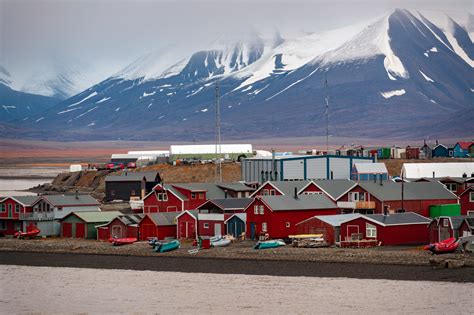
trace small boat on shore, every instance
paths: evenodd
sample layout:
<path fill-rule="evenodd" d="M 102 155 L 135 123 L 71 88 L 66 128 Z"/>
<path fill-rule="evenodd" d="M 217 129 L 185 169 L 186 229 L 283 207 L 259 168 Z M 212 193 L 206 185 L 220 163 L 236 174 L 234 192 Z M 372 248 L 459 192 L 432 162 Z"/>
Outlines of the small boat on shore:
<path fill-rule="evenodd" d="M 433 243 L 425 246 L 424 249 L 429 251 L 433 254 L 435 254 L 452 253 L 456 251 L 459 245 L 459 240 L 456 240 L 456 238 L 449 238 L 440 242 Z"/>
<path fill-rule="evenodd" d="M 36 237 L 41 231 L 39 229 L 35 229 L 30 231 L 25 232 L 19 231 L 14 234 L 14 237 L 19 239 L 30 238 Z"/>
<path fill-rule="evenodd" d="M 137 238 L 112 238 L 108 240 L 115 246 L 125 245 L 130 244 L 137 242 Z"/>
<path fill-rule="evenodd" d="M 177 249 L 180 248 L 180 243 L 178 240 L 174 240 L 166 243 L 156 243 L 154 250 L 156 252 L 162 252 L 160 253 L 172 251 Z"/>
<path fill-rule="evenodd" d="M 254 247 L 254 249 L 266 249 L 275 248 L 286 245 L 284 241 L 282 240 L 270 240 L 268 241 L 259 241 Z"/>
<path fill-rule="evenodd" d="M 217 241 L 211 242 L 211 246 L 214 247 L 224 247 L 230 245 L 231 241 L 230 239 L 223 238 Z"/>

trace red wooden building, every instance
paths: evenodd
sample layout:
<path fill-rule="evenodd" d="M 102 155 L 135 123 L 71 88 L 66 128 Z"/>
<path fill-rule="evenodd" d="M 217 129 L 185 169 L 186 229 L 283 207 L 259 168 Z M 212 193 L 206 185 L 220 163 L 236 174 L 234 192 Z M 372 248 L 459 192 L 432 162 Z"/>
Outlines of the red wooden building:
<path fill-rule="evenodd" d="M 474 186 L 470 186 L 463 192 L 459 195 L 460 202 L 461 208 L 461 215 L 470 215 L 474 216 Z"/>
<path fill-rule="evenodd" d="M 176 226 L 177 232 L 177 239 L 196 239 L 198 235 L 198 212 L 194 210 L 186 210 L 186 211 L 179 213 L 176 218 L 177 228 Z"/>
<path fill-rule="evenodd" d="M 168 213 L 154 213 L 146 214 L 139 223 L 139 240 L 145 240 L 156 237 L 160 240 L 173 237 L 174 239 L 177 235 L 177 216 L 180 214 L 177 212 L 172 212 Z"/>
<path fill-rule="evenodd" d="M 421 244 L 427 244 L 429 240 L 428 226 L 432 220 L 410 211 L 405 213 L 398 213 L 386 215 L 382 214 L 363 215 L 362 217 L 343 222 L 340 227 L 341 241 L 366 240 L 376 240 L 381 246 L 392 245 Z"/>
<path fill-rule="evenodd" d="M 246 229 L 247 236 L 252 239 L 266 233 L 271 238 L 286 238 L 290 235 L 296 233 L 296 224 L 306 219 L 316 215 L 329 215 L 336 214 L 338 210 L 336 204 L 327 197 L 321 194 L 315 195 L 295 195 L 291 196 L 285 195 L 281 196 L 260 196 L 254 199 L 245 210 L 247 216 Z"/>
<path fill-rule="evenodd" d="M 459 229 L 459 234 L 461 237 L 465 237 L 474 235 L 474 216 L 467 216 L 463 221 Z"/>
<path fill-rule="evenodd" d="M 340 242 L 340 229 L 341 223 L 357 218 L 364 216 L 362 214 L 354 213 L 349 213 L 351 214 L 346 214 L 315 216 L 303 221 L 296 224 L 297 234 L 322 234 L 324 239 L 329 245 L 333 245 L 337 242 Z"/>
<path fill-rule="evenodd" d="M 35 196 L 10 196 L 0 200 L 0 235 L 13 235 L 20 230 L 24 231 L 26 227 L 23 221 L 25 214 L 34 212 L 32 206 L 39 197 Z"/>
<path fill-rule="evenodd" d="M 187 198 L 171 185 L 164 185 L 164 190 L 161 184 L 157 184 L 149 194 L 147 194 L 143 200 L 143 213 L 172 212 L 181 212 L 187 210 L 189 204 Z"/>
<path fill-rule="evenodd" d="M 97 239 L 106 241 L 113 237 L 122 238 L 138 238 L 138 222 L 143 218 L 143 214 L 128 214 L 126 215 L 121 215 L 113 219 L 109 222 L 102 225 L 96 226 L 97 230 Z"/>
<path fill-rule="evenodd" d="M 419 159 L 420 157 L 420 149 L 419 147 L 415 147 L 407 146 L 406 149 L 406 159 Z"/>
<path fill-rule="evenodd" d="M 452 217 L 445 216 L 441 216 L 432 220 L 428 227 L 429 231 L 429 241 L 432 243 L 441 241 L 453 237 L 457 238 L 463 235 L 460 232 L 460 228 L 466 216 L 450 216 Z"/>

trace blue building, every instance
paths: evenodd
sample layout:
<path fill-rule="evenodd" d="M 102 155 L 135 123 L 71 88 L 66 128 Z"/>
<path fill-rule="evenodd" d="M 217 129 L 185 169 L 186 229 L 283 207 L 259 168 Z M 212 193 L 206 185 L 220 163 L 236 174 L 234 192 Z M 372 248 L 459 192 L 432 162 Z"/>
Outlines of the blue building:
<path fill-rule="evenodd" d="M 388 180 L 389 178 L 388 172 L 386 167 L 384 163 L 354 163 L 351 173 L 351 179 L 355 181 L 361 181 L 380 180 L 381 177 L 383 181 L 384 180 Z"/>
<path fill-rule="evenodd" d="M 454 145 L 449 145 L 437 144 L 433 149 L 432 153 L 432 157 L 453 157 L 453 151 Z"/>
<path fill-rule="evenodd" d="M 454 146 L 453 155 L 455 157 L 462 158 L 470 156 L 469 155 L 469 148 L 474 142 L 461 141 L 463 142 L 459 142 Z"/>

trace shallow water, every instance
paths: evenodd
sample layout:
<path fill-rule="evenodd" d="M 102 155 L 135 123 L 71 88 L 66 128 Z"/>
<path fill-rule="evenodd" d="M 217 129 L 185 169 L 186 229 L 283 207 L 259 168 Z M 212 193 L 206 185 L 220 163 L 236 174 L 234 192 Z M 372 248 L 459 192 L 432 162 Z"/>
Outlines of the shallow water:
<path fill-rule="evenodd" d="M 191 313 L 195 314 L 214 313 L 272 313 L 276 314 L 355 313 L 433 313 L 470 314 L 474 306 L 474 284 L 465 284 L 442 282 L 379 280 L 336 278 L 288 277 L 244 275 L 234 275 L 168 272 L 47 267 L 35 267 L 4 265 L 0 267 L 0 313 L 69 313 L 73 312 L 102 313 Z"/>
<path fill-rule="evenodd" d="M 0 196 L 14 196 L 37 195 L 34 193 L 24 191 L 24 190 L 46 183 L 50 183 L 54 177 L 58 174 L 67 170 L 55 167 L 8 167 L 0 167 Z M 25 178 L 25 177 L 33 176 L 35 178 Z"/>

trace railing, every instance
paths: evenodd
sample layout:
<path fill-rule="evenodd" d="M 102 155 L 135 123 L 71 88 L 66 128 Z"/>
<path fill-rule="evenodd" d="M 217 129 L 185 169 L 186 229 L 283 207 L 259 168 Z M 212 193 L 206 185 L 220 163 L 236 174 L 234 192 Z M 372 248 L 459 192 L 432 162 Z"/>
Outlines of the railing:
<path fill-rule="evenodd" d="M 336 203 L 339 208 L 350 209 L 375 209 L 375 202 L 373 201 L 360 201 L 352 202 L 340 201 Z"/>
<path fill-rule="evenodd" d="M 43 213 L 33 212 L 35 213 L 21 213 L 20 215 L 20 219 L 23 220 L 31 220 L 44 221 L 53 220 L 54 218 L 54 214 L 53 212 L 49 212 Z"/>

